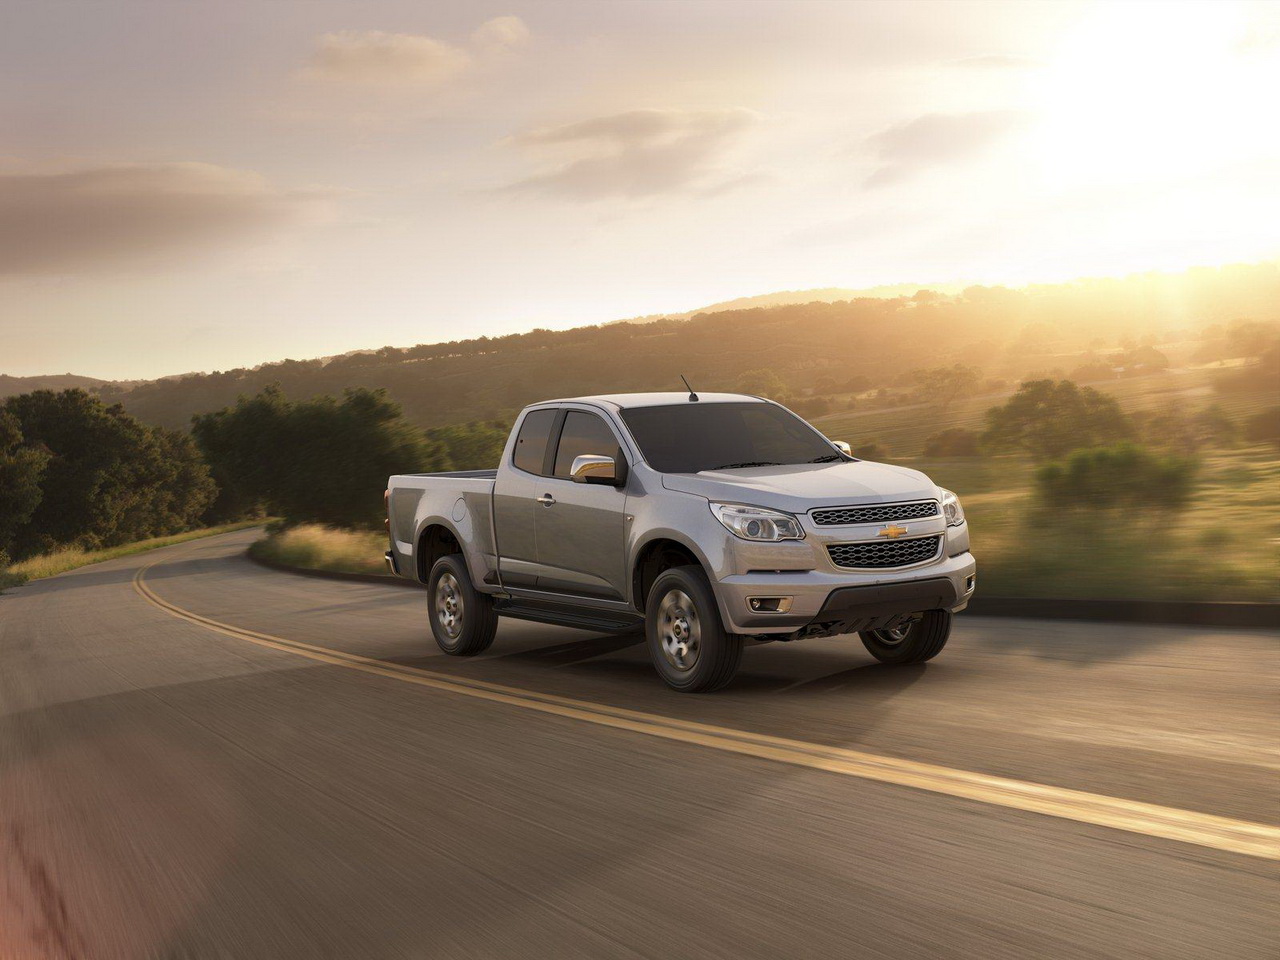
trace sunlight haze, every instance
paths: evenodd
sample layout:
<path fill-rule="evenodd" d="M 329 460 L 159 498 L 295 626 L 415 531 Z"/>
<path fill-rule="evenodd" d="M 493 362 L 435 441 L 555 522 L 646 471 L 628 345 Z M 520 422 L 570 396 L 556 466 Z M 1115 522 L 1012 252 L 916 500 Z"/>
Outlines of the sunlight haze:
<path fill-rule="evenodd" d="M 1280 252 L 1280 129 L 1272 115 L 1280 78 L 1280 6 L 1262 3 L 832 3 L 226 2 L 218 3 L 6 3 L 0 24 L 0 374 L 145 378 L 339 353 L 686 311 L 709 303 L 773 291 L 905 284 L 1029 283 L 1274 259 Z"/>

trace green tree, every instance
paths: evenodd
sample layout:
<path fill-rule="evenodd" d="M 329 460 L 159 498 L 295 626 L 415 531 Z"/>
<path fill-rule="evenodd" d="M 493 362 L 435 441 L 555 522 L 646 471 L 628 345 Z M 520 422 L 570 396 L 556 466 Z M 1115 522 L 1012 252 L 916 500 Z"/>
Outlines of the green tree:
<path fill-rule="evenodd" d="M 288 441 L 286 426 L 290 405 L 278 385 L 270 385 L 253 397 L 241 396 L 235 407 L 193 417 L 192 434 L 204 457 L 219 488 L 218 498 L 210 508 L 210 520 L 228 521 L 261 514 L 270 497 L 269 492 L 279 488 L 278 476 L 283 469 L 279 461 Z"/>
<path fill-rule="evenodd" d="M 29 517 L 13 535 L 14 556 L 25 556 L 60 545 L 107 546 L 178 532 L 196 524 L 217 491 L 189 436 L 147 426 L 125 413 L 119 405 L 108 406 L 80 389 L 58 392 L 40 391 L 8 398 L 3 408 L 17 422 L 26 443 L 48 450 L 48 460 L 40 480 L 41 498 Z"/>
<path fill-rule="evenodd" d="M 1080 387 L 1071 380 L 1056 381 L 1043 379 L 1025 382 L 1006 403 L 988 410 L 983 442 L 994 449 L 1020 449 L 1041 460 L 1059 457 L 1076 448 L 1101 446 L 1129 439 L 1134 430 L 1115 398 L 1089 387 Z"/>
<path fill-rule="evenodd" d="M 377 527 L 383 518 L 382 492 L 389 474 L 422 471 L 435 467 L 438 453 L 418 429 L 403 418 L 400 407 L 381 390 L 346 390 L 341 400 L 327 395 L 290 403 L 278 388 L 269 388 L 253 398 L 242 397 L 235 407 L 195 418 L 193 433 L 218 477 L 232 489 L 237 503 L 258 502 L 290 523 L 313 522 L 338 526 Z"/>
<path fill-rule="evenodd" d="M 775 371 L 768 369 L 754 369 L 742 373 L 737 382 L 736 392 L 773 399 L 777 399 L 787 394 L 787 388 L 785 384 Z"/>
<path fill-rule="evenodd" d="M 975 393 L 981 381 L 981 371 L 974 367 L 958 363 L 951 366 L 916 370 L 910 375 L 916 386 L 916 394 L 921 401 L 936 405 L 940 412 L 945 412 L 954 400 Z"/>
<path fill-rule="evenodd" d="M 14 552 L 14 538 L 20 529 L 29 522 L 42 497 L 40 483 L 50 456 L 47 450 L 25 445 L 20 423 L 14 414 L 0 408 L 0 558 Z"/>

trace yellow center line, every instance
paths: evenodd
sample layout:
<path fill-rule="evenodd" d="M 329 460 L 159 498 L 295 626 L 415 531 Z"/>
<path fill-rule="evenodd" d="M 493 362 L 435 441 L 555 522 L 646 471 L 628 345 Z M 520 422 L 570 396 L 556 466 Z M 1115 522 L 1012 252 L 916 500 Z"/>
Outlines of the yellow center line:
<path fill-rule="evenodd" d="M 137 570 L 133 582 L 136 591 L 149 603 L 180 619 L 233 638 L 351 670 L 452 693 L 606 727 L 763 759 L 1034 813 L 1271 860 L 1280 860 L 1280 827 L 956 769 L 700 723 L 397 665 L 350 653 L 236 627 L 189 611 L 158 596 L 145 581 L 147 571 L 164 560 L 159 558 Z"/>

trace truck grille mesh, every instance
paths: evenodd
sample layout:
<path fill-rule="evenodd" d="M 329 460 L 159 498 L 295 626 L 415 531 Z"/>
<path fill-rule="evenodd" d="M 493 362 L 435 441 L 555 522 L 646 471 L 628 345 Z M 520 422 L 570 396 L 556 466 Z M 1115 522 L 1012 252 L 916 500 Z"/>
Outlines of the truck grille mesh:
<path fill-rule="evenodd" d="M 838 566 L 849 568 L 885 568 L 907 566 L 931 560 L 938 554 L 942 536 L 938 535 L 904 540 L 890 540 L 828 545 L 828 551 L 833 562 Z"/>
<path fill-rule="evenodd" d="M 839 525 L 863 523 L 885 523 L 895 521 L 921 519 L 938 515 L 938 505 L 936 501 L 931 500 L 918 502 L 880 505 L 838 507 L 815 510 L 810 513 L 816 525 Z"/>

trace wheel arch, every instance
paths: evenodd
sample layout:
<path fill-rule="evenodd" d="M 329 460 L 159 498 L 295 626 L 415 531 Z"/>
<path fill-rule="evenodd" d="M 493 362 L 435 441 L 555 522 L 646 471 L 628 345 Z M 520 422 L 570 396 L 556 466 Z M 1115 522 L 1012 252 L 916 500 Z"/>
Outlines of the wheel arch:
<path fill-rule="evenodd" d="M 672 531 L 657 531 L 634 549 L 631 565 L 631 589 L 632 605 L 643 614 L 646 607 L 649 591 L 656 580 L 665 570 L 675 566 L 692 565 L 699 566 L 707 577 L 714 595 L 720 603 L 710 565 L 702 554 L 693 543 Z"/>
<path fill-rule="evenodd" d="M 475 581 L 475 572 L 463 546 L 463 540 L 454 526 L 438 516 L 426 519 L 418 532 L 415 542 L 415 556 L 417 579 L 424 584 L 436 561 L 444 556 L 452 554 L 461 554 Z"/>

